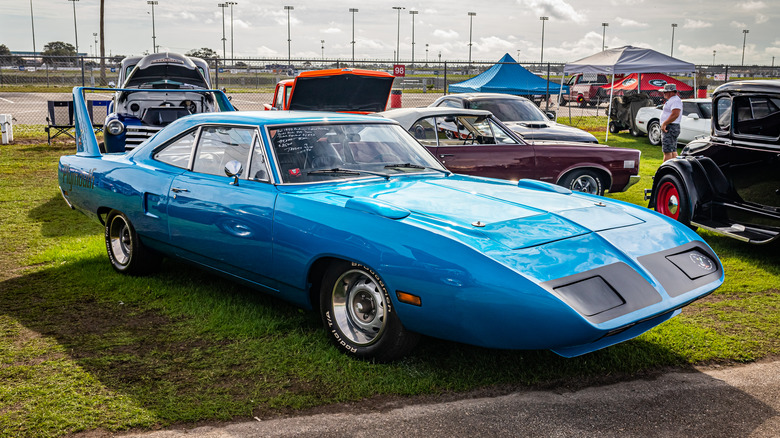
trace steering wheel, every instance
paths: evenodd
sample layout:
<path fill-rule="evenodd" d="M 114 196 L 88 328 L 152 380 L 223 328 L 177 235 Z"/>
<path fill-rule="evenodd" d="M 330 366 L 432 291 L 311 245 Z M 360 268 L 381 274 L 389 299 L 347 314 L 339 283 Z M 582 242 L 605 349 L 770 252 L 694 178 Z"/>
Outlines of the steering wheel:
<path fill-rule="evenodd" d="M 468 143 L 468 141 L 471 140 L 471 144 L 474 144 L 475 138 L 474 134 L 473 132 L 469 132 L 465 139 L 464 138 L 463 145 L 469 144 Z"/>

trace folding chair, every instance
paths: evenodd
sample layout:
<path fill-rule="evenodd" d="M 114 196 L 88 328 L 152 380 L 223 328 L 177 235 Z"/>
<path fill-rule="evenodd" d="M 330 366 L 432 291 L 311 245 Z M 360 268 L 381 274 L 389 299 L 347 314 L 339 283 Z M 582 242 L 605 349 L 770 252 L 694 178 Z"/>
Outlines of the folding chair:
<path fill-rule="evenodd" d="M 104 123 L 108 113 L 108 108 L 111 101 L 109 100 L 88 100 L 88 109 L 93 127 L 96 133 L 102 132 L 104 128 Z"/>
<path fill-rule="evenodd" d="M 69 136 L 75 140 L 75 136 L 69 130 L 74 129 L 73 116 L 73 101 L 48 101 L 48 117 L 45 117 L 49 125 L 45 128 L 48 138 L 48 144 L 51 144 L 52 139 L 62 134 Z M 67 118 L 67 124 L 63 123 Z"/>

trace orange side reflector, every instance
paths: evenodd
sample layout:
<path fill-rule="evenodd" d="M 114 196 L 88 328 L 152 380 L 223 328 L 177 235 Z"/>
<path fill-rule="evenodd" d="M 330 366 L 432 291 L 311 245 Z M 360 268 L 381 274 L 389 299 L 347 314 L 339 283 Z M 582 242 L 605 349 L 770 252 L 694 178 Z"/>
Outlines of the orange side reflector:
<path fill-rule="evenodd" d="M 404 303 L 413 305 L 417 306 L 421 306 L 421 297 L 417 296 L 401 291 L 397 291 L 397 296 L 399 300 Z"/>

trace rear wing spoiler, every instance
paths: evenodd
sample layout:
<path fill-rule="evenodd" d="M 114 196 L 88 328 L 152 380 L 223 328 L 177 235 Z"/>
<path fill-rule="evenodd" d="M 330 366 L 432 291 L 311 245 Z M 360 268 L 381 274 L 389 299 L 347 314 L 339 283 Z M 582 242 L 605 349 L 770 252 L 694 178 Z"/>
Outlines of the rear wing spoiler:
<path fill-rule="evenodd" d="M 213 94 L 220 111 L 237 111 L 223 91 L 214 89 L 134 89 L 86 87 L 73 87 L 73 101 L 74 121 L 77 155 L 87 157 L 98 157 L 102 155 L 91 121 L 85 91 L 99 91 L 112 93 L 125 91 L 130 92 L 153 92 L 170 93 L 183 92 L 192 93 Z"/>

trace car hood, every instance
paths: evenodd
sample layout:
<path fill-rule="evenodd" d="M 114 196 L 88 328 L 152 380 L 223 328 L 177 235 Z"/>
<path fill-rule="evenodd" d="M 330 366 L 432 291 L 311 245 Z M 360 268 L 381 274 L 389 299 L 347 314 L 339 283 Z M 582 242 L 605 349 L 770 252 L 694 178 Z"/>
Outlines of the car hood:
<path fill-rule="evenodd" d="M 528 141 L 541 140 L 573 141 L 577 142 L 597 142 L 597 139 L 591 134 L 580 129 L 560 124 L 550 121 L 514 121 L 512 122 L 504 122 L 505 125 Z"/>
<path fill-rule="evenodd" d="M 351 74 L 347 71 L 338 74 L 296 78 L 295 84 L 290 99 L 289 110 L 352 112 L 376 112 L 383 111 L 387 104 L 394 78 L 382 76 L 355 74 Z"/>
<path fill-rule="evenodd" d="M 297 194 L 335 202 L 331 195 L 339 195 L 345 207 L 411 223 L 434 229 L 439 233 L 448 233 L 451 237 L 472 245 L 478 240 L 488 239 L 506 249 L 519 249 L 574 237 L 594 232 L 640 224 L 645 221 L 627 212 L 621 205 L 602 198 L 574 193 L 560 187 L 537 181 L 523 180 L 517 185 L 458 176 L 448 178 L 392 179 L 382 184 L 381 190 L 374 184 L 349 184 L 328 190 L 328 195 L 301 192 Z"/>

